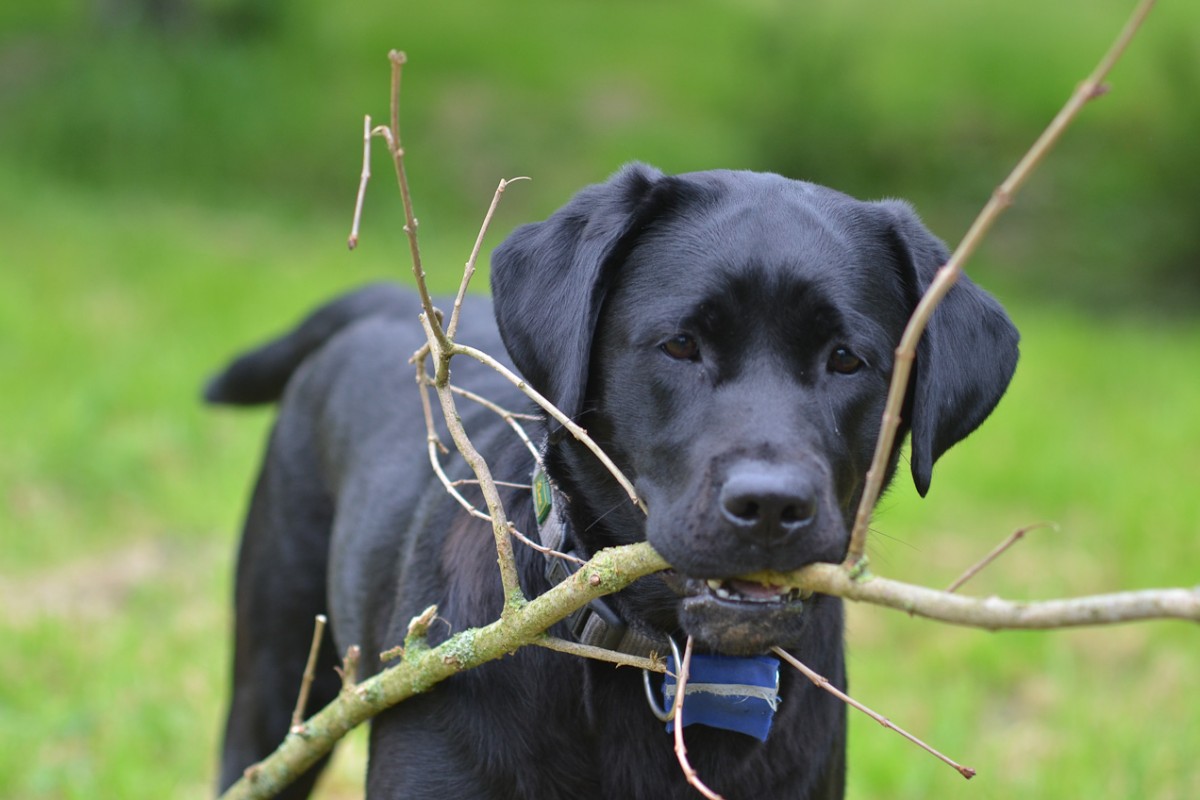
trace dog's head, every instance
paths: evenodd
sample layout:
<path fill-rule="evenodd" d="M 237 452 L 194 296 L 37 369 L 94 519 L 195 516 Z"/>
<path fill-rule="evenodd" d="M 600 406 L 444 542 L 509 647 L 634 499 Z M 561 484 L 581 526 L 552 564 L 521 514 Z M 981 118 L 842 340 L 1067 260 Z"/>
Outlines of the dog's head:
<path fill-rule="evenodd" d="M 675 567 L 673 573 L 624 602 L 629 621 L 693 634 L 710 648 L 729 653 L 751 653 L 797 642 L 812 600 L 738 579 L 764 569 L 787 571 L 815 561 L 841 561 L 878 432 L 896 347 L 907 318 L 949 253 L 902 202 L 864 203 L 829 189 L 768 174 L 720 171 L 671 176 L 634 164 L 600 185 L 587 188 L 546 221 L 520 228 L 494 252 L 492 278 L 497 320 L 510 356 L 532 385 L 585 427 L 634 481 L 650 510 L 644 521 L 600 468 L 569 441 L 552 438 L 551 471 L 570 498 L 575 533 L 589 549 L 645 538 Z M 998 303 L 963 277 L 935 312 L 921 342 L 903 413 L 902 434 L 911 431 L 911 470 L 917 489 L 925 495 L 936 459 L 977 427 L 999 401 L 1016 365 L 1018 335 Z M 889 464 L 889 480 L 900 450 L 898 445 Z"/>

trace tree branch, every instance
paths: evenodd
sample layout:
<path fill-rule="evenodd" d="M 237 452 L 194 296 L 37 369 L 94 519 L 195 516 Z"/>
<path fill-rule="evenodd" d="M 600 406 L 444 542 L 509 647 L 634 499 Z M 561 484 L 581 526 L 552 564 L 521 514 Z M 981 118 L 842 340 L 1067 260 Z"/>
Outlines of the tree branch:
<path fill-rule="evenodd" d="M 402 662 L 340 693 L 338 698 L 304 723 L 302 732 L 290 732 L 279 747 L 270 757 L 248 769 L 244 776 L 222 796 L 223 800 L 271 798 L 328 752 L 346 733 L 385 709 L 413 695 L 425 692 L 447 677 L 508 654 L 525 645 L 538 643 L 549 627 L 592 600 L 622 589 L 641 577 L 666 569 L 667 563 L 645 544 L 599 551 L 584 568 L 550 590 L 484 627 L 460 632 L 433 649 L 407 645 Z"/>
<path fill-rule="evenodd" d="M 862 573 L 856 578 L 836 564 L 813 564 L 791 573 L 762 572 L 746 578 L 770 585 L 796 588 L 887 607 L 946 623 L 992 630 L 1015 629 L 1052 629 L 1170 618 L 1200 622 L 1200 587 L 1139 590 L 1064 599 L 1018 602 L 992 597 L 980 598 L 959 595 Z"/>
<path fill-rule="evenodd" d="M 973 223 L 946 265 L 942 267 L 920 301 L 905 330 L 898 347 L 880 433 L 856 516 L 846 562 L 847 568 L 852 568 L 863 558 L 870 519 L 881 490 L 888 460 L 892 451 L 917 344 L 934 310 L 962 274 L 963 267 L 998 217 L 1012 202 L 1016 194 L 1086 103 L 1102 94 L 1102 83 L 1124 51 L 1153 6 L 1155 0 L 1142 0 L 1117 38 L 1091 74 L 1076 90 L 1059 113 L 993 195 Z"/>

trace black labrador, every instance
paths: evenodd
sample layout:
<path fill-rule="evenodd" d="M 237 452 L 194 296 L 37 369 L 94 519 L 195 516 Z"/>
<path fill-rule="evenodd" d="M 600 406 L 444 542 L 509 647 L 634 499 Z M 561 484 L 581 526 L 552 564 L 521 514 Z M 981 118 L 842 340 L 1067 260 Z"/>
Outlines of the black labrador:
<path fill-rule="evenodd" d="M 902 201 L 861 202 L 833 190 L 769 174 L 717 171 L 672 176 L 635 164 L 580 193 L 546 221 L 520 227 L 492 255 L 493 301 L 469 300 L 458 339 L 507 356 L 532 385 L 585 427 L 635 483 L 650 509 L 644 517 L 590 453 L 553 423 L 543 430 L 545 472 L 554 490 L 555 543 L 585 555 L 607 546 L 648 539 L 675 569 L 638 582 L 554 631 L 631 650 L 692 635 L 702 652 L 739 659 L 783 646 L 844 687 L 842 602 L 739 580 L 748 573 L 842 559 L 877 434 L 897 342 L 907 319 L 948 252 Z M 490 527 L 466 515 L 435 479 L 425 456 L 426 433 L 409 357 L 424 341 L 412 293 L 380 284 L 334 300 L 283 337 L 239 358 L 207 386 L 208 401 L 235 404 L 281 402 L 246 522 L 237 576 L 234 684 L 220 783 L 226 787 L 277 746 L 288 729 L 316 614 L 328 613 L 333 634 L 322 647 L 310 712 L 336 696 L 338 652 L 361 644 L 364 676 L 382 668 L 376 654 L 402 642 L 409 621 L 432 603 L 439 609 L 433 639 L 496 619 L 503 601 Z M 693 796 L 673 756 L 671 738 L 648 708 L 640 672 L 528 647 L 514 656 L 459 675 L 373 720 L 366 791 L 371 798 L 669 798 Z M 927 492 L 935 460 L 984 421 L 1006 389 L 1017 361 L 1018 334 L 997 301 L 964 277 L 936 311 L 920 344 L 900 434 L 911 433 L 911 471 L 919 492 Z M 844 793 L 846 723 L 843 705 L 788 669 L 779 674 L 777 711 L 766 740 L 715 724 L 688 727 L 688 753 L 703 779 L 728 798 L 837 798 Z M 528 485 L 535 459 L 497 416 L 463 401 L 463 422 L 500 480 Z M 506 379 L 463 357 L 453 364 L 453 382 L 514 409 L 526 405 Z M 519 546 L 518 567 L 527 594 L 544 592 L 556 572 L 543 555 Z M 541 509 L 528 489 L 506 489 L 508 511 L 520 529 L 536 536 Z M 317 778 L 314 768 L 285 794 L 303 798 Z"/>

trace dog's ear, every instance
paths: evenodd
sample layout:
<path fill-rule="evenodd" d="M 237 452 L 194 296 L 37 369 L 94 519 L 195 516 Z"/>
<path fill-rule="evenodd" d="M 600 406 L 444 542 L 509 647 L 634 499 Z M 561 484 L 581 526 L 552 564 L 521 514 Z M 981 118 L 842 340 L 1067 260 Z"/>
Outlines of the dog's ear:
<path fill-rule="evenodd" d="M 496 316 L 502 339 L 512 360 L 531 385 L 572 418 L 580 413 L 585 396 L 592 340 L 597 318 L 614 270 L 627 253 L 642 226 L 661 209 L 669 180 L 654 168 L 632 163 L 611 177 L 607 182 L 587 187 L 545 221 L 519 227 L 491 254 L 491 281 Z"/>
<path fill-rule="evenodd" d="M 962 275 L 933 313 L 918 347 L 908 403 L 911 438 L 911 471 L 917 490 L 923 497 L 930 487 L 933 465 L 948 449 L 974 431 L 993 410 L 1009 384 L 1017 363 L 1019 334 L 1000 304 L 989 294 Z M 880 203 L 889 211 L 913 307 L 950 256 L 946 246 L 928 231 L 908 204 L 898 201 Z"/>

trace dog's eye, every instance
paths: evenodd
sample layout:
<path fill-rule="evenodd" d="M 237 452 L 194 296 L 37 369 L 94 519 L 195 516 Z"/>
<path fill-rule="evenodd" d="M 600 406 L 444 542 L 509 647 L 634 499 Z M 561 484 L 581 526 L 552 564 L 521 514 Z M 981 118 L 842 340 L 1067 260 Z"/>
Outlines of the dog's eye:
<path fill-rule="evenodd" d="M 837 347 L 831 353 L 828 364 L 828 368 L 832 371 L 841 374 L 851 374 L 856 372 L 862 367 L 863 363 L 861 359 L 848 349 L 844 347 Z"/>
<path fill-rule="evenodd" d="M 695 338 L 686 334 L 678 334 L 664 342 L 661 346 L 662 351 L 672 358 L 679 360 L 695 360 L 699 354 L 699 346 Z"/>

